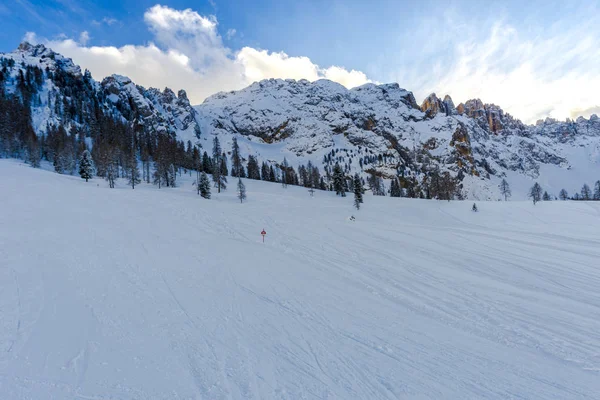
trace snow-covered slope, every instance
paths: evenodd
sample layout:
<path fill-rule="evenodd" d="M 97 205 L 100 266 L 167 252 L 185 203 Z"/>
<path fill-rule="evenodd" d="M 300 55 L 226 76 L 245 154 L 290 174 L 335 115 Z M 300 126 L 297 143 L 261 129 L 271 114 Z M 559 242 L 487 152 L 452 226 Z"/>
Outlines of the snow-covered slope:
<path fill-rule="evenodd" d="M 241 205 L 231 190 L 204 201 L 191 188 L 191 178 L 172 190 L 140 185 L 133 191 L 124 185 L 112 191 L 103 180 L 83 180 L 28 167 L 15 161 L 0 160 L 0 395 L 4 399 L 398 399 L 597 399 L 600 391 L 600 204 L 596 202 L 479 202 L 479 213 L 470 212 L 471 203 L 368 197 L 359 213 L 350 208 L 353 200 L 318 191 L 312 199 L 304 189 L 248 180 L 248 201 Z M 264 245 L 258 232 L 268 231 Z"/>

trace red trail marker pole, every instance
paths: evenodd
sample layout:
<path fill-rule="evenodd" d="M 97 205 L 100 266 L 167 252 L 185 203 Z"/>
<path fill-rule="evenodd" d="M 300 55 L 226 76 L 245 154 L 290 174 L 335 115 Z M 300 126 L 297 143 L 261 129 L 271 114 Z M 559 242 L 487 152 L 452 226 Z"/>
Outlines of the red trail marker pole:
<path fill-rule="evenodd" d="M 263 243 L 264 243 L 266 232 L 264 229 L 261 231 L 261 233 L 263 241 Z"/>

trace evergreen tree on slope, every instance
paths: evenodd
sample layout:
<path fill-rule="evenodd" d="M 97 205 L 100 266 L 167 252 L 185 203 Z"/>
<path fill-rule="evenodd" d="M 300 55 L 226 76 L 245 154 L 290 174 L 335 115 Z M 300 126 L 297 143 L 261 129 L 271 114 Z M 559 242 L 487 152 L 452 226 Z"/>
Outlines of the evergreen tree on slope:
<path fill-rule="evenodd" d="M 94 172 L 93 161 L 91 155 L 87 149 L 82 154 L 79 161 L 79 173 L 82 179 L 86 179 L 86 182 L 93 177 L 93 170 Z"/>
<path fill-rule="evenodd" d="M 358 210 L 360 209 L 360 204 L 364 203 L 363 202 L 363 197 L 364 189 L 361 178 L 360 177 L 358 173 L 357 172 L 354 176 L 353 181 L 354 203 L 354 207 Z"/>
<path fill-rule="evenodd" d="M 241 177 L 238 177 L 238 182 L 237 186 L 238 198 L 239 198 L 241 203 L 246 199 L 246 189 L 244 184 L 241 179 Z"/>
<path fill-rule="evenodd" d="M 210 199 L 211 197 L 211 185 L 208 177 L 206 173 L 203 171 L 200 175 L 200 178 L 198 186 L 199 186 L 199 193 L 202 197 L 206 199 Z"/>

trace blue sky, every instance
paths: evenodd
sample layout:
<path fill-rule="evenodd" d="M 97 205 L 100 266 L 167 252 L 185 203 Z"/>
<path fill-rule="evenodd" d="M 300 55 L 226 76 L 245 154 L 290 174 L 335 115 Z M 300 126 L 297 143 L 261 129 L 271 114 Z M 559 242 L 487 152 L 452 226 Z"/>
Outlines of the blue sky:
<path fill-rule="evenodd" d="M 260 0 L 254 1 L 133 1 L 17 0 L 13 2 L 0 2 L 0 52 L 12 51 L 23 38 L 47 44 L 91 70 L 96 79 L 112 73 L 121 73 L 146 86 L 185 88 L 193 101 L 200 102 L 215 91 L 238 89 L 257 79 L 270 77 L 318 79 L 324 77 L 335 80 L 349 87 L 366 82 L 396 82 L 415 93 L 418 101 L 434 90 L 438 95 L 450 94 L 456 103 L 475 97 L 496 103 L 529 123 L 548 115 L 562 119 L 600 111 L 600 25 L 595 21 L 600 10 L 598 2 L 484 1 L 285 1 Z"/>

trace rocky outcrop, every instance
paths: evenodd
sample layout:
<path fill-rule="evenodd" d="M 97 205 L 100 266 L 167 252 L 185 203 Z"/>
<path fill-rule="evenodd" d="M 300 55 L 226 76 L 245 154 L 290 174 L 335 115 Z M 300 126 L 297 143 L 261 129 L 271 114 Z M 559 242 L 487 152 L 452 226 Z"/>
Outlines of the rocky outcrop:
<path fill-rule="evenodd" d="M 446 115 L 450 116 L 451 115 L 457 115 L 458 113 L 452 99 L 448 94 L 444 98 L 443 102 L 445 106 L 446 114 Z"/>
<path fill-rule="evenodd" d="M 460 115 L 464 115 L 474 119 L 478 122 L 481 127 L 494 134 L 499 134 L 504 133 L 509 127 L 511 133 L 526 131 L 526 127 L 521 121 L 514 119 L 511 115 L 506 113 L 498 106 L 494 104 L 485 104 L 479 99 L 472 99 L 458 105 L 457 112 Z"/>
<path fill-rule="evenodd" d="M 435 116 L 440 113 L 447 116 L 456 115 L 457 113 L 456 109 L 452 100 L 450 96 L 446 95 L 443 100 L 438 98 L 435 93 L 432 93 L 424 100 L 420 108 L 427 116 L 431 118 Z"/>

